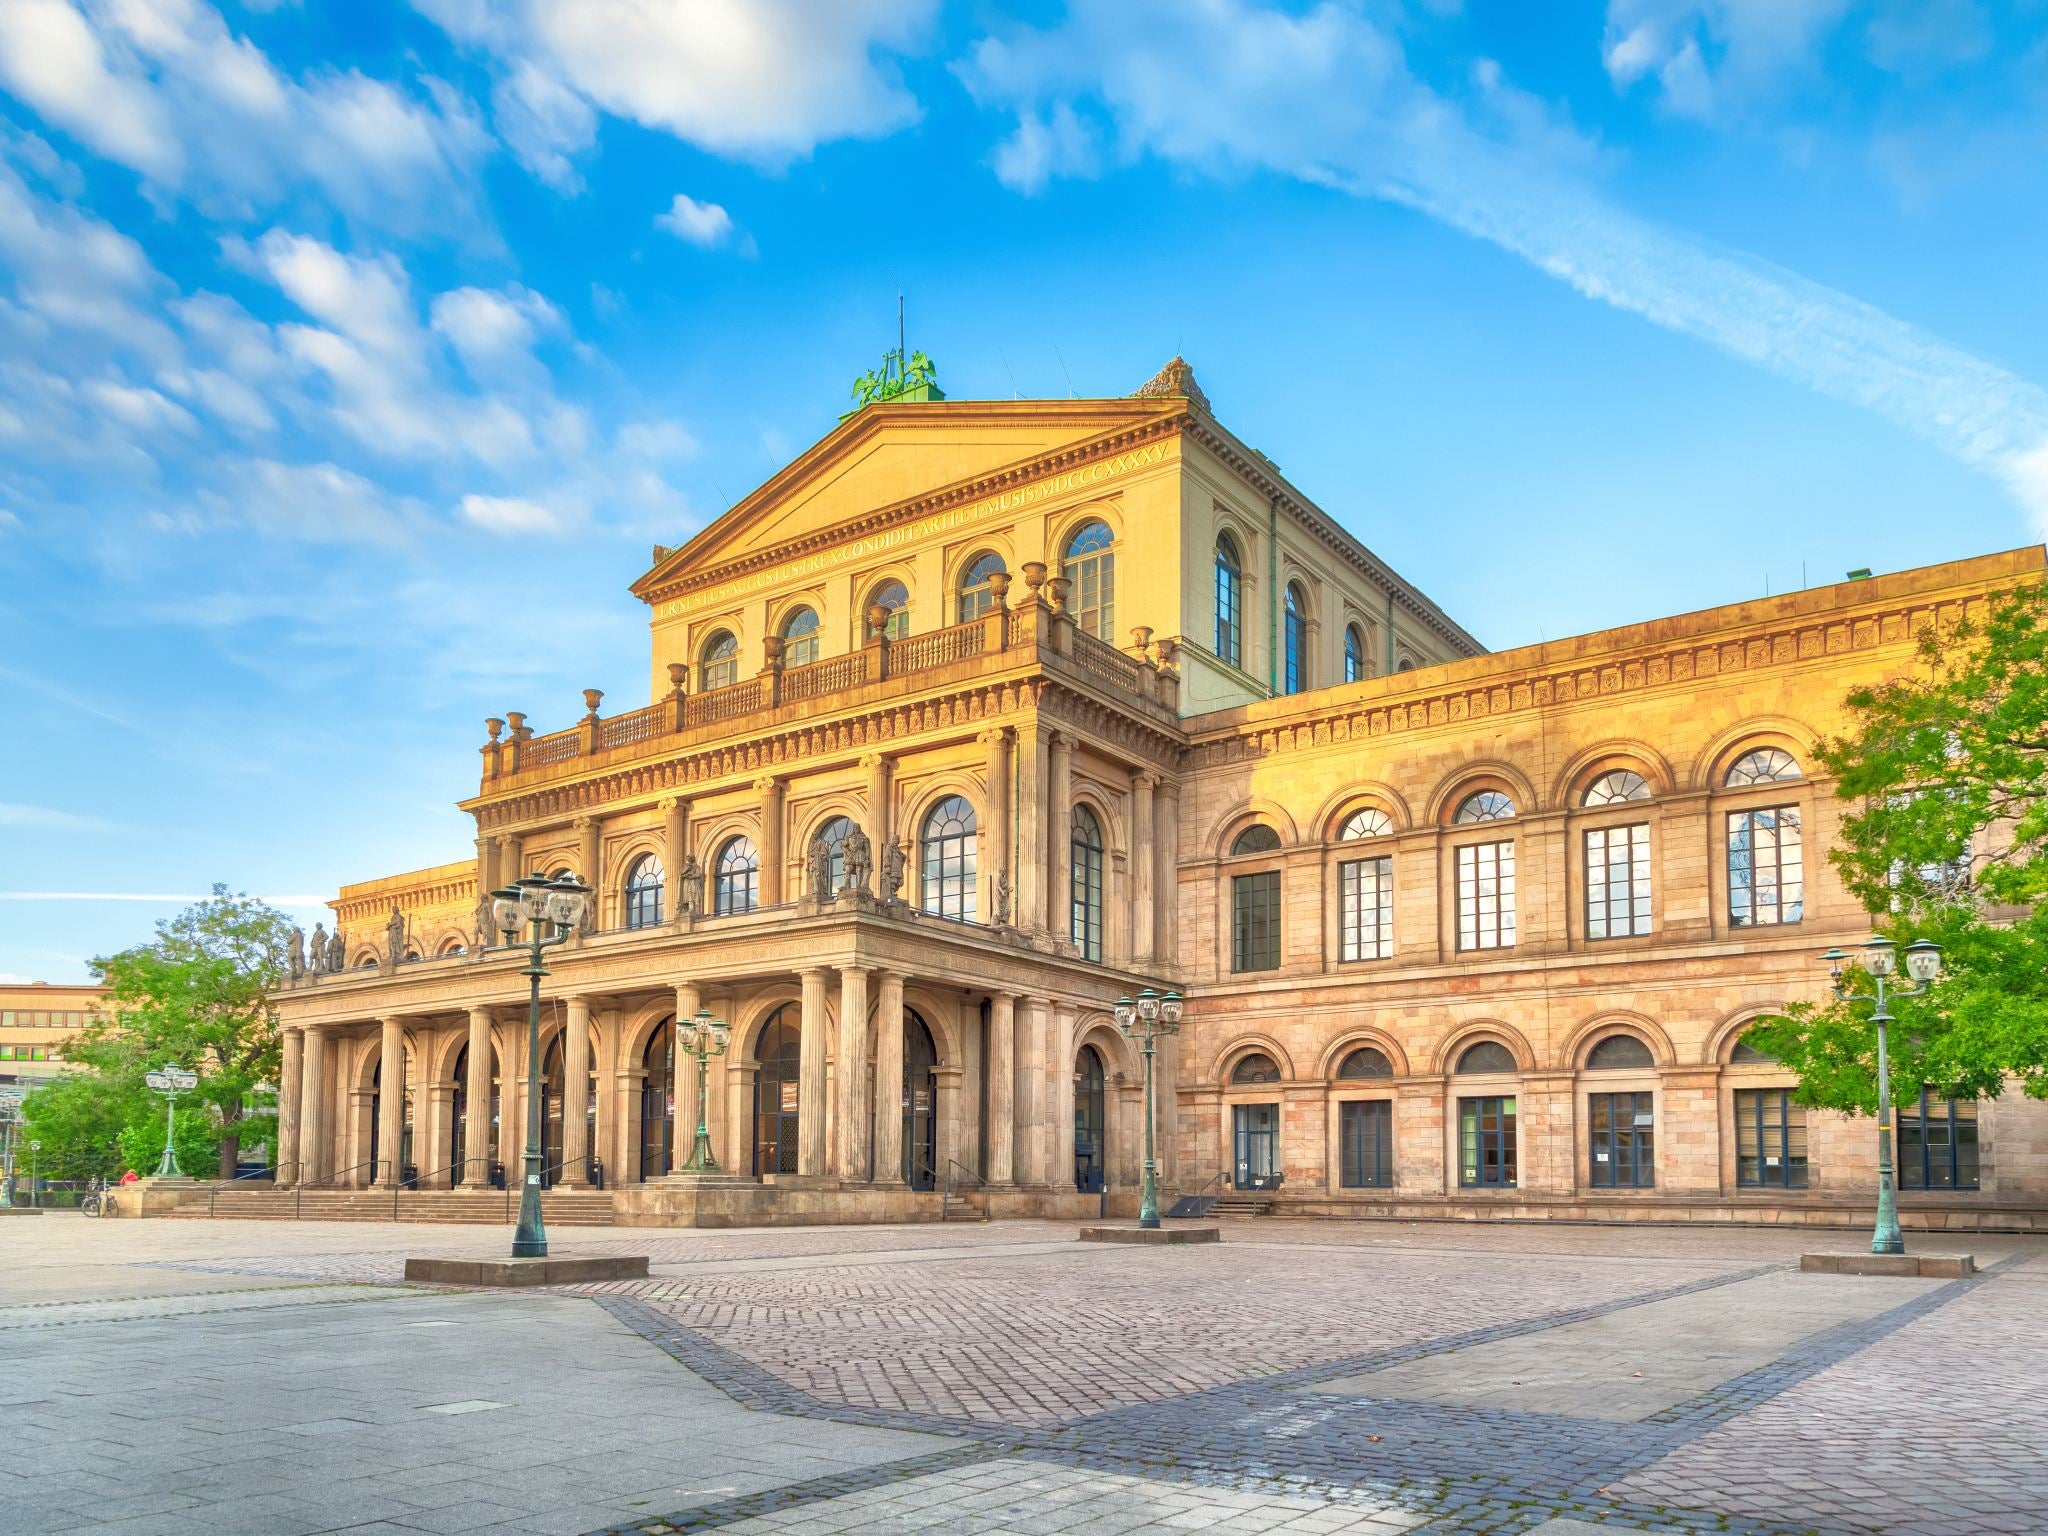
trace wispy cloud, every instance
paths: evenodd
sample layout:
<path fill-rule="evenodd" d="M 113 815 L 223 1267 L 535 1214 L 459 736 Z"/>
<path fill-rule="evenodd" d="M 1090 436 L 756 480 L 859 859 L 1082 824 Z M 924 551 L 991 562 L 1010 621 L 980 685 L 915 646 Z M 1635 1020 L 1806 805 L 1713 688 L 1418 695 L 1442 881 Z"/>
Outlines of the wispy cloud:
<path fill-rule="evenodd" d="M 98 832 L 115 830 L 115 824 L 100 816 L 76 813 L 49 807 L 0 802 L 0 826 L 33 830 L 84 831 Z"/>
<path fill-rule="evenodd" d="M 209 893 L 68 892 L 0 892 L 0 901 L 35 902 L 122 902 L 169 906 L 192 904 L 212 899 Z M 305 894 L 258 896 L 260 901 L 286 909 L 324 908 L 331 897 Z"/>
<path fill-rule="evenodd" d="M 1297 16 L 1242 0 L 1075 0 L 1063 26 L 984 38 L 958 71 L 980 101 L 1014 111 L 1018 129 L 994 154 L 997 172 L 1027 193 L 1054 175 L 1084 175 L 1149 156 L 1216 177 L 1263 171 L 1407 206 L 1514 253 L 1584 294 L 1717 348 L 1817 392 L 1870 410 L 2004 484 L 2048 530 L 2048 390 L 1851 297 L 1770 263 L 1627 212 L 1598 189 L 1601 148 L 1481 60 L 1455 95 L 1429 87 L 1411 71 L 1397 37 L 1355 6 L 1331 0 Z"/>

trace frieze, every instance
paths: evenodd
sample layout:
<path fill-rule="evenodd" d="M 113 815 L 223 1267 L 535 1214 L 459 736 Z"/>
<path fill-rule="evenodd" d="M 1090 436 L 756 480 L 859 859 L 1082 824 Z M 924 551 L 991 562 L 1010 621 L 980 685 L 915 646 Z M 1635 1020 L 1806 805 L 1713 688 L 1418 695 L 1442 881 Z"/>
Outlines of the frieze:
<path fill-rule="evenodd" d="M 1982 610 L 1982 597 L 1911 604 L 1892 612 L 1818 624 L 1805 622 L 1738 639 L 1699 642 L 1663 651 L 1498 683 L 1492 682 L 1330 714 L 1296 724 L 1247 726 L 1197 742 L 1189 748 L 1188 766 L 1195 769 L 1357 736 L 1378 737 L 1490 716 L 1619 696 L 1648 689 L 1787 665 L 1836 654 L 1904 643 L 1931 622 L 1947 626 Z"/>

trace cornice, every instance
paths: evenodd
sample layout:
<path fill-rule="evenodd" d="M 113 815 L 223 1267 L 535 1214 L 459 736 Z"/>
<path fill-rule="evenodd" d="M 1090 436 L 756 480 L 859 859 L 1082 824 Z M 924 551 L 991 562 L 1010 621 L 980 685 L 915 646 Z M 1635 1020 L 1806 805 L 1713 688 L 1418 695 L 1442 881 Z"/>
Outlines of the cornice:
<path fill-rule="evenodd" d="M 966 685 L 949 691 L 861 710 L 840 718 L 803 720 L 742 741 L 714 744 L 579 779 L 557 782 L 497 799 L 464 802 L 462 808 L 475 812 L 481 830 L 492 831 L 563 819 L 623 801 L 646 800 L 651 806 L 660 796 L 707 787 L 729 788 L 806 764 L 840 755 L 857 761 L 885 745 L 908 745 L 951 730 L 969 738 L 991 723 L 1027 713 L 1048 715 L 1085 729 L 1093 740 L 1115 744 L 1130 754 L 1166 764 L 1177 763 L 1184 744 L 1179 733 L 1120 712 L 1079 689 L 1042 675 Z"/>
<path fill-rule="evenodd" d="M 1192 418 L 1182 401 L 1135 407 L 1152 415 L 1108 433 L 1019 460 L 996 471 L 929 491 L 846 521 L 702 569 L 687 569 L 693 546 L 685 545 L 631 586 L 633 594 L 651 605 L 725 583 L 746 575 L 872 535 L 932 513 L 997 494 L 1021 484 L 1086 465 L 1148 443 L 1177 435 Z M 742 518 L 795 487 L 771 480 L 721 518 Z"/>
<path fill-rule="evenodd" d="M 1508 653 L 1325 691 L 1342 696 L 1313 703 L 1313 694 L 1287 700 L 1285 712 L 1264 718 L 1244 710 L 1228 712 L 1241 718 L 1198 717 L 1189 721 L 1191 769 L 1349 741 L 1411 732 L 1662 689 L 1697 687 L 1699 682 L 1905 644 L 1927 623 L 1951 623 L 1984 602 L 1984 594 L 1952 591 L 1858 611 L 1808 615 L 1751 628 L 1745 633 L 1689 636 L 1530 666 L 1527 657 Z"/>

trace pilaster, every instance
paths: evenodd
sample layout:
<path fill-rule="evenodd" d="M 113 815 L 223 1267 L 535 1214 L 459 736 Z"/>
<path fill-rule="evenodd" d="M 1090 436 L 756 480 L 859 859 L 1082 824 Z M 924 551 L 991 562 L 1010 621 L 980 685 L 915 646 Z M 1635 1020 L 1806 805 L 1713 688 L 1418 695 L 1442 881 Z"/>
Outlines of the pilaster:
<path fill-rule="evenodd" d="M 829 1020 L 826 1003 L 827 970 L 819 966 L 801 971 L 798 1166 L 800 1175 L 817 1176 L 826 1171 L 826 1053 Z"/>
<path fill-rule="evenodd" d="M 904 1047 L 903 1000 L 904 978 L 900 973 L 884 970 L 877 973 L 879 985 L 875 1027 L 876 1049 L 874 1104 L 874 1183 L 896 1187 L 903 1184 Z"/>

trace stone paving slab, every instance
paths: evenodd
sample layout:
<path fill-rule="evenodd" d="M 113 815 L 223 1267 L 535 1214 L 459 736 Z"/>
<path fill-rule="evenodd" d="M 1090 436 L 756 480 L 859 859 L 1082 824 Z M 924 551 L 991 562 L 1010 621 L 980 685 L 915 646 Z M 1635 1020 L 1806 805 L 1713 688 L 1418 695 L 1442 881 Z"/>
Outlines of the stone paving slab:
<path fill-rule="evenodd" d="M 1835 1277 L 1774 1273 L 1522 1337 L 1404 1362 L 1379 1371 L 1317 1382 L 1304 1390 L 1452 1404 L 1488 1405 L 1537 1413 L 1617 1421 L 1643 1420 L 1777 1359 L 1799 1340 L 1847 1320 L 1870 1317 L 1938 1287 L 1932 1280 L 1878 1288 Z"/>

